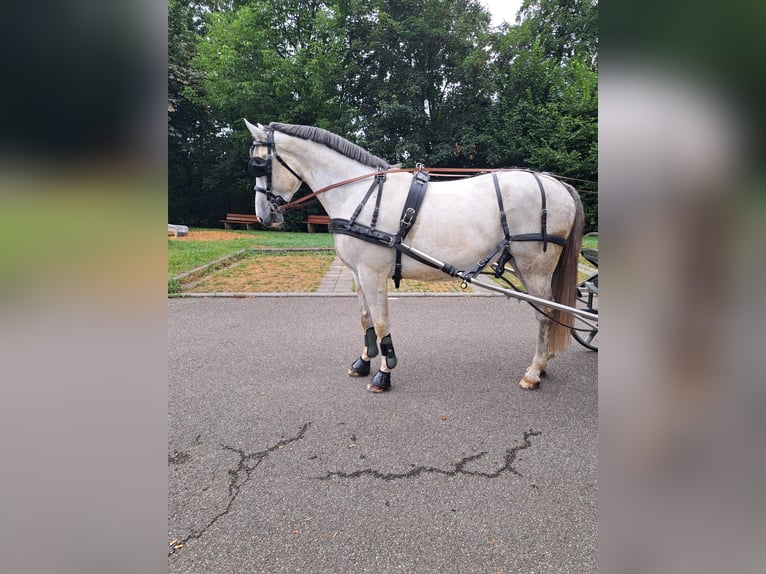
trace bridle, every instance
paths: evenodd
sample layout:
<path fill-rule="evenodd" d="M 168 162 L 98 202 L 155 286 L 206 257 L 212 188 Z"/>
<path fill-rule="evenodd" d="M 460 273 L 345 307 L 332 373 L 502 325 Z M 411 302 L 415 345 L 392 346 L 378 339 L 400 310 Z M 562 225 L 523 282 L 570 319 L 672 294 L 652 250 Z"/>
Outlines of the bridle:
<path fill-rule="evenodd" d="M 279 212 L 281 207 L 288 203 L 285 199 L 272 191 L 272 175 L 273 169 L 272 158 L 276 158 L 286 169 L 302 183 L 303 179 L 287 164 L 279 154 L 276 149 L 274 141 L 274 128 L 266 127 L 267 140 L 265 142 L 255 141 L 250 148 L 249 155 L 248 170 L 250 174 L 256 181 L 254 191 L 265 195 L 274 213 Z M 261 147 L 264 146 L 267 148 L 267 158 L 253 157 L 253 152 L 256 147 Z M 266 188 L 257 185 L 257 178 L 266 177 Z"/>

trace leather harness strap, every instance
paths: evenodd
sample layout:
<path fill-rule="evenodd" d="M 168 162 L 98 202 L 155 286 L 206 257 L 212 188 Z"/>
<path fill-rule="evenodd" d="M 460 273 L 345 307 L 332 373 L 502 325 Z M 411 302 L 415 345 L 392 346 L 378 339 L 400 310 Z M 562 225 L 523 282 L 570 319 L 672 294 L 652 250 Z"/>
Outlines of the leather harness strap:
<path fill-rule="evenodd" d="M 541 193 L 541 232 L 543 244 L 543 251 L 546 252 L 548 239 L 547 234 L 547 219 L 546 196 L 544 187 L 538 175 L 534 172 L 530 172 L 537 182 Z"/>
<path fill-rule="evenodd" d="M 349 221 L 353 224 L 375 189 L 377 186 L 377 194 L 375 207 L 372 218 L 370 227 L 374 229 L 376 225 L 381 198 L 383 186 L 385 179 L 385 173 L 382 171 L 375 176 L 373 181 L 361 202 L 357 207 Z"/>
<path fill-rule="evenodd" d="M 498 204 L 499 212 L 501 223 L 506 241 L 509 241 L 511 237 L 507 221 L 507 216 L 504 207 L 502 197 L 496 172 L 492 172 L 492 175 L 494 187 Z"/>
<path fill-rule="evenodd" d="M 336 233 L 348 235 L 368 242 L 389 247 L 395 247 L 396 239 L 396 235 L 390 234 L 346 219 L 338 218 L 330 219 L 328 229 L 330 233 Z"/>
<path fill-rule="evenodd" d="M 406 237 L 413 225 L 416 219 L 423 199 L 426 191 L 429 178 L 428 172 L 422 171 L 413 173 L 413 177 L 400 220 L 400 228 L 397 236 L 396 245 L 400 245 Z M 401 280 L 401 259 L 402 251 L 397 248 L 393 278 L 395 286 L 398 290 Z"/>

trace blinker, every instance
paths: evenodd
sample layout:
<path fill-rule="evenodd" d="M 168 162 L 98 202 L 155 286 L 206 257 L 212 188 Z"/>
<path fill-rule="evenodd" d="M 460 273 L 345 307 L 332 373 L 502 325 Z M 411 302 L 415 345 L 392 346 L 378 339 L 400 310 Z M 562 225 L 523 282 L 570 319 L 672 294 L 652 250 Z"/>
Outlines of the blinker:
<path fill-rule="evenodd" d="M 253 178 L 265 177 L 271 174 L 271 163 L 268 159 L 257 157 L 251 157 L 248 164 L 248 171 Z"/>

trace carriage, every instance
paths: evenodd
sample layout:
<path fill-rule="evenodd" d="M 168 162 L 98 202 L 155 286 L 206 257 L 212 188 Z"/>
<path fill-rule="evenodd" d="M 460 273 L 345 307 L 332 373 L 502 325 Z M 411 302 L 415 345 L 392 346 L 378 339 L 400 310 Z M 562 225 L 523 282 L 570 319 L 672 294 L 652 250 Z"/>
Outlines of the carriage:
<path fill-rule="evenodd" d="M 435 176 L 462 174 L 466 169 L 398 168 L 338 135 L 316 127 L 276 123 L 254 125 L 244 120 L 253 138 L 247 165 L 255 181 L 255 214 L 267 228 L 282 225 L 285 211 L 316 197 L 330 217 L 329 230 L 335 234 L 336 253 L 351 271 L 357 288 L 363 336 L 363 351 L 347 370 L 350 377 L 367 377 L 371 371 L 371 360 L 381 353 L 380 366 L 366 386 L 373 393 L 391 389 L 391 371 L 398 365 L 388 319 L 388 281 L 391 276 L 397 289 L 402 278 L 429 280 L 456 278 L 464 288 L 470 284 L 531 303 L 539 326 L 534 356 L 518 385 L 525 389 L 537 388 L 551 358 L 568 344 L 571 336 L 589 349 L 597 350 L 598 318 L 598 273 L 578 282 L 577 275 L 580 254 L 597 268 L 597 250 L 581 249 L 584 221 L 582 204 L 575 188 L 552 175 L 523 169 L 486 170 L 474 176 L 437 182 Z M 313 190 L 309 196 L 290 201 L 304 182 Z"/>

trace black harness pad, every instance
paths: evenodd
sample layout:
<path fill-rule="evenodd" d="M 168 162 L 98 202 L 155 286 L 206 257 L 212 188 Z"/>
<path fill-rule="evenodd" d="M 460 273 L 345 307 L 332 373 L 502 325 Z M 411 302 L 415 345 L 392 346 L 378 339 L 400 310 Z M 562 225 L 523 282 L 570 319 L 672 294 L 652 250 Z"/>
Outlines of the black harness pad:
<path fill-rule="evenodd" d="M 416 219 L 426 191 L 429 179 L 429 172 L 421 171 L 417 171 L 413 175 L 409 191 L 405 203 L 400 220 L 400 228 L 396 240 L 396 245 L 401 244 L 414 224 Z M 395 288 L 399 289 L 401 278 L 401 259 L 402 253 L 400 249 L 397 249 L 393 279 Z"/>

